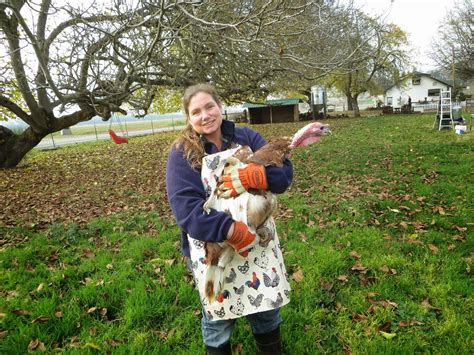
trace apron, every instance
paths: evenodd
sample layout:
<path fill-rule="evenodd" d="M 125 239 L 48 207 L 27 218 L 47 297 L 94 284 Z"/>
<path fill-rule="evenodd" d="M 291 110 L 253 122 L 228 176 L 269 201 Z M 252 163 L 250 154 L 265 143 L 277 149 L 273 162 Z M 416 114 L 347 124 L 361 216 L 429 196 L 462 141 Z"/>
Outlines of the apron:
<path fill-rule="evenodd" d="M 231 262 L 227 264 L 224 270 L 225 281 L 222 293 L 213 302 L 209 304 L 204 291 L 206 270 L 207 266 L 204 262 L 205 257 L 204 242 L 191 238 L 188 234 L 193 274 L 204 310 L 209 320 L 221 320 L 238 318 L 250 314 L 279 308 L 288 303 L 290 287 L 277 234 L 274 220 L 270 216 L 263 225 L 275 236 L 266 247 L 258 245 L 251 249 L 247 257 L 243 257 L 236 253 Z M 235 198 L 225 199 L 217 199 L 213 193 L 224 167 L 227 158 L 233 155 L 239 147 L 203 157 L 201 176 L 208 198 L 205 206 L 220 211 L 229 211 L 234 220 L 247 223 L 247 204 L 250 194 L 245 192 Z M 255 230 L 250 229 L 254 234 Z"/>

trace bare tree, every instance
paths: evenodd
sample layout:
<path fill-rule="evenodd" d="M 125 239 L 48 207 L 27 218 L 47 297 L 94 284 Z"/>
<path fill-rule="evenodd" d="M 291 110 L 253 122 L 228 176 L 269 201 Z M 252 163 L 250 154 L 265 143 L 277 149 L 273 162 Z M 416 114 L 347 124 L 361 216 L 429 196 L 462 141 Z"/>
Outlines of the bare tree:
<path fill-rule="evenodd" d="M 360 50 L 344 46 L 347 35 L 335 19 L 343 17 L 352 4 L 341 6 L 334 1 L 240 0 L 207 1 L 193 0 L 118 1 L 103 3 L 93 2 L 87 6 L 55 5 L 53 0 L 42 0 L 38 3 L 22 0 L 4 0 L 0 5 L 0 42 L 5 49 L 0 54 L 4 69 L 0 85 L 0 107 L 28 124 L 28 128 L 19 135 L 0 125 L 0 167 L 13 167 L 48 134 L 98 116 L 108 120 L 113 112 L 124 112 L 124 103 L 143 114 L 147 112 L 157 93 L 156 87 L 180 88 L 196 82 L 213 82 L 225 98 L 235 100 L 251 95 L 261 95 L 299 78 L 311 80 L 342 66 L 349 60 L 360 54 Z"/>
<path fill-rule="evenodd" d="M 406 48 L 407 42 L 406 34 L 397 26 L 392 24 L 387 24 L 379 18 L 373 18 L 363 13 L 359 10 L 355 10 L 352 20 L 352 40 L 348 43 L 349 47 L 359 46 L 363 54 L 355 57 L 345 63 L 326 79 L 330 86 L 334 86 L 346 96 L 349 110 L 353 111 L 354 118 L 360 116 L 360 112 L 358 104 L 358 96 L 366 91 L 375 94 L 381 93 L 381 83 L 388 81 L 396 82 L 400 75 L 409 63 L 409 56 Z"/>
<path fill-rule="evenodd" d="M 471 0 L 460 0 L 455 3 L 452 11 L 446 16 L 441 27 L 436 37 L 432 42 L 431 51 L 431 57 L 439 67 L 447 71 L 451 72 L 454 64 L 455 75 L 462 79 L 472 79 L 474 75 L 474 8 Z"/>

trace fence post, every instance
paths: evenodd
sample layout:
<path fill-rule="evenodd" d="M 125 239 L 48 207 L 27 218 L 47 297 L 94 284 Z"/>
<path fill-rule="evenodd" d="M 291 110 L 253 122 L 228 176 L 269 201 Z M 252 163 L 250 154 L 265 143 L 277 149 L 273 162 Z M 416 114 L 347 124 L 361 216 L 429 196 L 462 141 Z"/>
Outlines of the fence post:
<path fill-rule="evenodd" d="M 53 148 L 56 148 L 55 143 L 52 132 L 50 135 L 52 140 L 53 146 Z"/>
<path fill-rule="evenodd" d="M 98 136 L 95 122 L 93 121 L 95 133 L 96 139 L 97 142 L 98 140 Z"/>
<path fill-rule="evenodd" d="M 154 134 L 154 129 L 152 117 L 150 117 L 150 121 L 152 130 L 152 134 Z"/>
<path fill-rule="evenodd" d="M 126 134 L 127 138 L 129 136 L 127 122 L 128 121 L 124 120 L 125 124 Z"/>

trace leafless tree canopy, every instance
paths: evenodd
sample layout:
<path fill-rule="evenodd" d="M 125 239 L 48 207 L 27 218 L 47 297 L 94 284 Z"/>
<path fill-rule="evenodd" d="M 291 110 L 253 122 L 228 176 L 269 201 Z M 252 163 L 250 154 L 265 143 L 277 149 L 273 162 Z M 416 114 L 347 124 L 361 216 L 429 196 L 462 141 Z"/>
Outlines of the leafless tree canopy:
<path fill-rule="evenodd" d="M 52 0 L 33 1 L 7 0 L 0 4 L 0 33 L 2 72 L 0 86 L 0 112 L 8 112 L 26 122 L 30 127 L 19 137 L 5 128 L 0 128 L 0 166 L 15 166 L 27 152 L 46 135 L 99 115 L 105 120 L 111 117 L 111 112 L 124 112 L 124 105 L 145 113 L 153 100 L 157 87 L 180 88 L 196 82 L 210 82 L 216 85 L 225 99 L 235 100 L 250 95 L 263 94 L 301 80 L 307 83 L 338 68 L 354 58 L 366 55 L 364 45 L 349 46 L 350 41 L 352 4 L 340 5 L 337 1 L 235 0 L 211 1 L 188 0 L 124 1 L 97 1 L 84 5 L 58 5 Z"/>
<path fill-rule="evenodd" d="M 447 15 L 436 39 L 433 41 L 431 57 L 442 69 L 452 70 L 453 59 L 456 73 L 460 78 L 467 79 L 474 78 L 474 9 L 472 0 L 460 0 L 455 3 L 454 9 Z"/>

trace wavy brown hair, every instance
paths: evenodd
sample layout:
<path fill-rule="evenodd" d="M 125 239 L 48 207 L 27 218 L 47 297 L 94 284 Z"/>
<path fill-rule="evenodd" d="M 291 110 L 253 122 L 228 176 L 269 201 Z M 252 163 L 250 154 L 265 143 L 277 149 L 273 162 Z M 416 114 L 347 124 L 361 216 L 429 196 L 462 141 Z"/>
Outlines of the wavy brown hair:
<path fill-rule="evenodd" d="M 201 168 L 202 160 L 206 153 L 200 139 L 199 135 L 194 130 L 189 122 L 189 105 L 192 98 L 198 93 L 203 92 L 209 94 L 220 107 L 221 105 L 221 100 L 216 90 L 212 85 L 206 84 L 197 84 L 189 87 L 185 90 L 182 101 L 184 111 L 186 120 L 186 126 L 173 144 L 179 149 L 183 151 L 184 158 L 188 161 L 192 168 L 197 170 Z"/>

